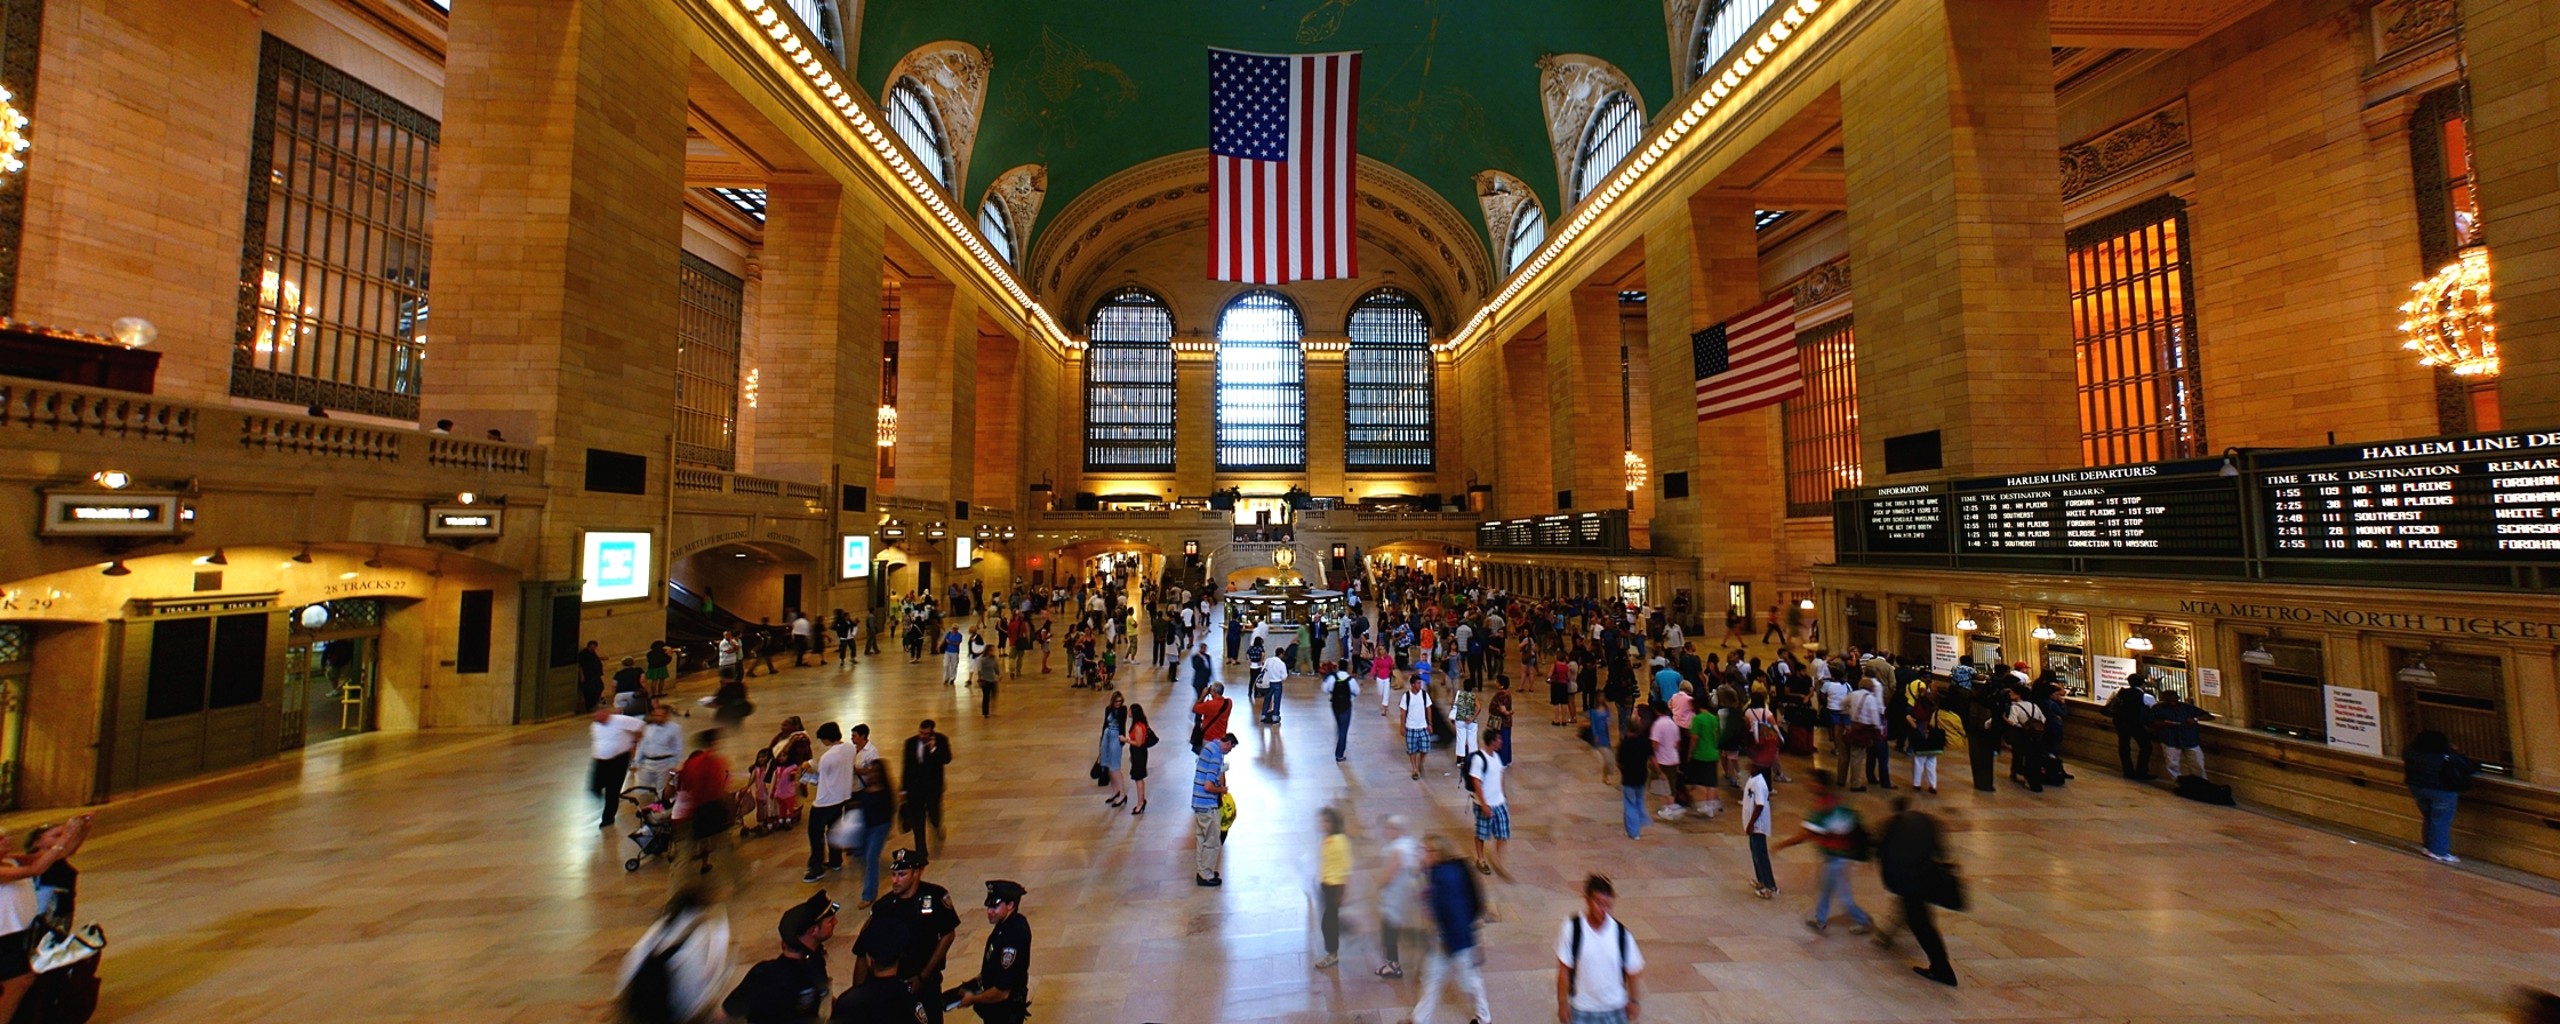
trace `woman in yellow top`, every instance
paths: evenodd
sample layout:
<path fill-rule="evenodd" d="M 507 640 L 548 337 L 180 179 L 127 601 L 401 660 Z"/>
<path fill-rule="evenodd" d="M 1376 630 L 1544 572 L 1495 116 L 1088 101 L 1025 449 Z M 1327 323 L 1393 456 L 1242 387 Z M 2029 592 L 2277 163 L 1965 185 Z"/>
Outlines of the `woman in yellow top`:
<path fill-rule="evenodd" d="M 1325 954 L 1314 966 L 1320 970 L 1335 966 L 1338 962 L 1341 911 L 1351 871 L 1353 856 L 1351 844 L 1344 832 L 1343 818 L 1335 808 L 1325 807 L 1318 812 L 1325 835 L 1320 848 L 1319 881 L 1320 921 Z"/>

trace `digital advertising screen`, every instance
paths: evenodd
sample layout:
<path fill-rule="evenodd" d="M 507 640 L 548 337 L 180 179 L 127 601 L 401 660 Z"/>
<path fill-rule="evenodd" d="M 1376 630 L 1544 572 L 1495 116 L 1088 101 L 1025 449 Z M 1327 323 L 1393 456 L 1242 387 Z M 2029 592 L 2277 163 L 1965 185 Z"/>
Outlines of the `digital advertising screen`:
<path fill-rule="evenodd" d="M 846 535 L 841 538 L 840 555 L 840 579 L 848 580 L 866 578 L 870 576 L 872 557 L 872 538 L 867 535 Z"/>
<path fill-rule="evenodd" d="M 583 579 L 582 602 L 591 603 L 648 598 L 652 590 L 652 534 L 645 532 L 590 532 L 583 535 L 581 568 Z"/>

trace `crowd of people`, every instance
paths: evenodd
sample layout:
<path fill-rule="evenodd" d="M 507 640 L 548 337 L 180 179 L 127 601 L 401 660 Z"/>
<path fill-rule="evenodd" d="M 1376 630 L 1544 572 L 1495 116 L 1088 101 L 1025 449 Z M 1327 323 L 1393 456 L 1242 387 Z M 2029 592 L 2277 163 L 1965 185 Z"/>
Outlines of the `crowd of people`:
<path fill-rule="evenodd" d="M 1335 761 L 1352 761 L 1351 732 L 1364 695 L 1371 693 L 1411 781 L 1443 763 L 1458 778 L 1472 837 L 1419 830 L 1404 816 L 1387 816 L 1373 865 L 1362 868 L 1351 822 L 1337 806 L 1318 811 L 1317 896 L 1324 971 L 1339 966 L 1355 876 L 1370 875 L 1382 980 L 1404 977 L 1409 953 L 1423 958 L 1411 1020 L 1429 1024 L 1452 984 L 1480 1022 L 1491 1018 L 1475 952 L 1479 927 L 1500 912 L 1491 880 L 1508 883 L 1518 702 L 1543 687 L 1549 728 L 1596 760 L 1601 785 L 1618 787 L 1628 841 L 1666 823 L 1722 818 L 1747 841 L 1754 896 L 1781 897 L 1775 857 L 1797 844 L 1814 847 L 1814 890 L 1803 923 L 1819 937 L 1845 917 L 1848 931 L 1886 945 L 1907 932 L 1926 960 L 1911 970 L 1931 983 L 1959 984 L 1934 913 L 1964 907 L 1964 887 L 1940 822 L 1925 809 L 1940 791 L 1940 757 L 1961 748 L 1974 789 L 1991 792 L 2002 775 L 2033 793 L 2065 785 L 2066 679 L 2021 665 L 1961 663 L 1943 674 L 1885 651 L 1796 649 L 1773 611 L 1778 646 L 1756 654 L 1732 615 L 1723 643 L 1707 646 L 1684 629 L 1687 612 L 1586 597 L 1528 597 L 1383 566 L 1352 579 L 1339 613 L 1286 623 L 1228 614 L 1204 586 L 1099 573 L 1071 587 L 1018 589 L 1013 601 L 969 588 L 909 597 L 861 619 L 838 613 L 823 631 L 795 614 L 779 633 L 796 666 L 834 640 L 841 665 L 875 649 L 882 614 L 912 663 L 939 652 L 944 685 L 980 688 L 980 715 L 993 716 L 998 682 L 1064 671 L 1064 688 L 1098 691 L 1091 777 L 1107 808 L 1142 816 L 1158 732 L 1141 697 L 1161 685 L 1189 695 L 1169 728 L 1188 732 L 1195 885 L 1224 886 L 1224 847 L 1240 812 L 1230 774 L 1246 735 L 1281 721 L 1285 691 L 1304 675 L 1333 721 Z M 635 676 L 640 718 L 597 707 L 593 782 L 609 829 L 629 785 L 663 790 L 684 849 L 675 856 L 680 893 L 625 970 L 645 975 L 653 942 L 663 947 L 708 909 L 693 876 L 721 881 L 723 845 L 747 815 L 765 830 L 798 827 L 809 837 L 804 883 L 859 869 L 866 923 L 852 945 L 852 986 L 829 998 L 826 947 L 838 907 L 819 893 L 784 913 L 781 950 L 718 1003 L 738 1021 L 836 1020 L 938 1019 L 947 1007 L 976 1006 L 987 1021 L 1019 1020 L 1027 998 L 1029 933 L 1019 884 L 988 882 L 989 948 L 977 983 L 940 989 L 952 929 L 948 893 L 920 881 L 932 846 L 942 840 L 942 796 L 953 744 L 929 719 L 902 741 L 896 773 L 866 724 L 784 722 L 734 793 L 714 728 L 687 737 L 672 721 L 656 654 Z M 1558 931 L 1557 1019 L 1573 1024 L 1617 1024 L 1640 1014 L 1642 944 L 1612 917 L 1615 883 L 1597 872 L 1582 883 L 1584 910 Z M 2205 779 L 2198 723 L 2212 716 L 2139 674 L 2106 699 L 2127 777 L 2148 778 L 2156 749 L 2173 779 Z M 2441 832 L 2471 765 L 2448 745 L 2418 742 L 2409 756 L 2432 857 L 2451 859 Z M 744 703 L 743 683 L 774 650 L 722 641 L 718 702 Z M 1889 920 L 1870 914 L 1853 892 L 1867 862 L 1893 902 Z M 1858 803 L 1871 788 L 1890 808 L 1871 824 Z"/>

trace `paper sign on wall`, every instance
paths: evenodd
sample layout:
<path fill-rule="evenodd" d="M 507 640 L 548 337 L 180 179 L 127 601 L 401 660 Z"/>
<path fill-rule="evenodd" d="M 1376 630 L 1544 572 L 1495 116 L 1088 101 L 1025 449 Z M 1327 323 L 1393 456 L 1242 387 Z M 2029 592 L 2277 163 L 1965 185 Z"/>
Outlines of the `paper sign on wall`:
<path fill-rule="evenodd" d="M 2124 687 L 2136 668 L 2135 659 L 2108 655 L 2096 655 L 2091 658 L 2093 668 L 2092 695 L 2095 700 L 2103 704 L 2112 698 L 2116 691 Z"/>
<path fill-rule="evenodd" d="M 2381 703 L 2378 691 L 2331 686 L 2323 686 L 2328 740 L 2329 746 L 2377 756 L 2383 753 L 2380 728 Z"/>
<path fill-rule="evenodd" d="M 2201 695 L 2207 697 L 2220 697 L 2222 693 L 2222 674 L 2218 668 L 2207 667 L 2198 669 L 2198 678 Z"/>
<path fill-rule="evenodd" d="M 1959 637 L 1948 634 L 1931 633 L 1930 638 L 1930 663 L 1932 672 L 1941 675 L 1951 674 L 1959 662 Z"/>

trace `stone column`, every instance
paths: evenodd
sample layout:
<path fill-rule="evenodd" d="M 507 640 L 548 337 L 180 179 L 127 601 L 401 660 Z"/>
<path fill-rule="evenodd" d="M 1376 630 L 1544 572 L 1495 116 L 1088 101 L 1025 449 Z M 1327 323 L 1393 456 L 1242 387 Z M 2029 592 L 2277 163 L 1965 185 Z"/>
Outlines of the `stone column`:
<path fill-rule="evenodd" d="M 1773 405 L 1696 423 L 1696 456 L 1689 486 L 1704 499 L 1698 533 L 1704 585 L 1716 591 L 1706 608 L 1722 607 L 1722 583 L 1755 582 L 1754 592 L 1773 592 L 1785 506 L 1782 407 Z M 1688 204 L 1692 329 L 1728 321 L 1763 301 L 1753 206 L 1747 199 L 1700 198 Z M 1695 421 L 1694 365 L 1686 416 Z"/>
<path fill-rule="evenodd" d="M 1647 294 L 1645 358 L 1649 366 L 1652 479 L 1647 488 L 1656 498 L 1649 534 L 1656 557 L 1694 560 L 1699 556 L 1705 491 L 1697 469 L 1698 446 L 1691 330 L 1710 321 L 1693 292 L 1693 278 L 1699 255 L 1692 221 L 1685 205 L 1666 204 L 1644 230 Z M 1667 473 L 1686 481 L 1686 495 L 1672 496 L 1666 492 Z"/>
<path fill-rule="evenodd" d="M 512 440 L 544 445 L 551 499 L 538 520 L 543 536 L 537 579 L 560 580 L 577 576 L 576 535 L 587 527 L 657 528 L 663 542 L 666 475 L 674 402 L 688 55 L 680 13 L 652 0 L 477 0 L 456 10 L 448 36 L 434 273 L 435 325 L 422 419 L 453 418 L 466 436 L 497 426 Z M 589 606 L 582 633 L 611 652 L 636 651 L 664 630 L 662 615 L 608 605 Z M 592 492 L 583 480 L 590 448 L 646 457 L 645 496 Z"/>
<path fill-rule="evenodd" d="M 2469 64 L 2472 109 L 2469 130 L 2476 185 L 2492 266 L 2498 339 L 2504 368 L 2499 385 L 2502 416 L 2508 429 L 2560 425 L 2560 15 L 2547 0 L 2472 0 L 2461 5 Z"/>
<path fill-rule="evenodd" d="M 1216 412 L 1215 403 L 1216 367 L 1214 351 L 1187 352 L 1180 350 L 1187 339 L 1176 336 L 1175 497 L 1206 496 L 1221 488 L 1216 479 Z"/>
<path fill-rule="evenodd" d="M 1496 343 L 1495 367 L 1500 383 L 1493 405 L 1495 446 L 1505 456 L 1491 461 L 1492 481 L 1496 488 L 1496 513 L 1505 516 L 1523 516 L 1553 509 L 1555 477 L 1551 471 L 1553 452 L 1546 344 L 1543 334 Z"/>
<path fill-rule="evenodd" d="M 1019 510 L 1022 492 L 1021 471 L 1024 440 L 1024 389 L 1021 371 L 1021 344 L 1010 335 L 994 334 L 978 338 L 976 373 L 976 405 L 971 411 L 974 422 L 972 504 Z"/>
<path fill-rule="evenodd" d="M 1346 355 L 1347 336 L 1310 336 L 1305 343 L 1306 475 L 1308 492 L 1318 496 L 1346 495 L 1345 445 L 1347 432 Z"/>
<path fill-rule="evenodd" d="M 757 331 L 750 341 L 748 363 L 760 370 L 758 408 L 741 412 L 756 422 L 754 449 L 758 474 L 823 484 L 836 472 L 843 484 L 870 488 L 877 470 L 876 426 L 881 360 L 880 280 L 883 264 L 883 224 L 859 203 L 846 202 L 835 184 L 773 184 L 768 191 Z"/>
<path fill-rule="evenodd" d="M 2040 0 L 1947 0 L 1893 5 L 1865 35 L 1875 49 L 1847 68 L 1841 86 L 1850 259 L 1857 273 L 1860 381 L 1861 444 L 1867 480 L 1881 482 L 2079 465 L 2078 425 L 2065 410 L 2074 387 L 2048 6 Z M 1882 456 L 1887 438 L 1938 431 L 1943 468 L 1888 478 Z"/>
<path fill-rule="evenodd" d="M 1658 490 L 1651 468 L 1654 457 L 1653 382 L 1656 375 L 1650 359 L 1649 302 L 1640 304 L 1619 304 L 1619 341 L 1626 372 L 1624 391 L 1627 407 L 1624 411 L 1631 449 L 1647 461 L 1648 475 L 1645 483 L 1634 491 L 1629 500 L 1630 531 L 1643 531 L 1655 513 Z"/>
<path fill-rule="evenodd" d="M 908 280 L 903 291 L 900 328 L 897 476 L 899 495 L 937 502 L 968 499 L 972 489 L 978 322 L 974 303 L 946 281 L 919 278 Z"/>
<path fill-rule="evenodd" d="M 1619 355 L 1622 330 L 1615 288 L 1607 283 L 1574 288 L 1549 306 L 1547 313 L 1545 383 L 1551 414 L 1551 471 L 1555 491 L 1572 490 L 1576 511 L 1623 507 L 1623 462 L 1626 440 L 1622 417 L 1623 385 Z"/>

